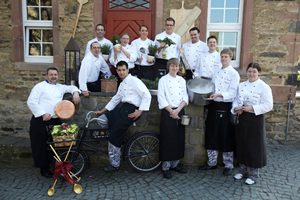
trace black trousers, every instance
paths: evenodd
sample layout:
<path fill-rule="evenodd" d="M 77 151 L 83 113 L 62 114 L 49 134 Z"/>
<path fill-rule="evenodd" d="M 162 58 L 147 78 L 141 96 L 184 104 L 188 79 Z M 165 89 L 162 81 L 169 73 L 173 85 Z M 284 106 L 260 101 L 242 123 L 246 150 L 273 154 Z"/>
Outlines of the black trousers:
<path fill-rule="evenodd" d="M 42 117 L 35 118 L 33 115 L 30 122 L 30 130 L 29 130 L 31 145 L 32 153 L 35 167 L 40 168 L 44 168 L 49 167 L 53 157 L 53 152 L 48 150 L 47 149 L 48 145 L 46 143 L 47 139 L 48 140 L 50 136 L 51 138 L 50 131 L 54 125 L 60 125 L 61 123 L 60 119 L 58 118 L 52 118 L 51 120 L 47 121 L 43 121 Z"/>

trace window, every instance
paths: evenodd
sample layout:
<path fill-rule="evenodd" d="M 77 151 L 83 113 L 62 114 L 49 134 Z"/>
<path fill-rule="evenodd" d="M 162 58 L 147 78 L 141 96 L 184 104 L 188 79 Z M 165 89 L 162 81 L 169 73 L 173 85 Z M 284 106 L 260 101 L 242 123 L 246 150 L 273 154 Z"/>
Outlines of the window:
<path fill-rule="evenodd" d="M 53 63 L 53 41 L 52 18 L 52 0 L 24 0 L 23 3 L 23 15 L 24 37 L 24 48 L 25 46 L 24 54 L 25 62 Z"/>
<path fill-rule="evenodd" d="M 231 63 L 233 67 L 239 67 L 240 56 L 241 42 L 242 26 L 242 22 L 243 0 L 209 0 L 208 7 L 208 15 L 207 32 L 207 36 L 214 35 L 218 38 L 218 47 L 217 51 L 220 52 L 224 49 L 227 48 L 231 49 L 233 53 L 233 58 Z"/>

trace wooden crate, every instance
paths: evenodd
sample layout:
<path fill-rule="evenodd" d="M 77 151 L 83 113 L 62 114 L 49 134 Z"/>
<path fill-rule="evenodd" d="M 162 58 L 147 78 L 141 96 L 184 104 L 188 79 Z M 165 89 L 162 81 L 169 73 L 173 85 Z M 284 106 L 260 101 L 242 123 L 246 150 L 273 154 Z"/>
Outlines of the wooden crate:
<path fill-rule="evenodd" d="M 78 133 L 77 131 L 76 133 L 70 136 L 57 136 L 53 137 L 53 142 L 57 142 L 64 141 L 73 140 L 77 139 Z M 73 145 L 76 145 L 76 141 L 69 141 L 71 142 L 68 142 L 54 143 L 55 148 L 56 147 L 61 147 L 70 146 L 72 142 L 73 142 Z"/>

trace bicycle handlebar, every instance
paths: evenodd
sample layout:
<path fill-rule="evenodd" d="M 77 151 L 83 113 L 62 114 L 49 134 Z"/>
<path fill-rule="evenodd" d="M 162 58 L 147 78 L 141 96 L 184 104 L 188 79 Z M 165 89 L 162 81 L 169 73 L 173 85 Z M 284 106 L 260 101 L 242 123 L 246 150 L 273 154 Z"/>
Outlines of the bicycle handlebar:
<path fill-rule="evenodd" d="M 97 118 L 92 118 L 92 114 L 93 116 L 97 113 L 94 111 L 89 111 L 86 115 L 85 121 L 87 122 L 86 127 L 88 127 L 89 123 L 93 121 L 98 121 L 105 122 L 105 120 Z"/>

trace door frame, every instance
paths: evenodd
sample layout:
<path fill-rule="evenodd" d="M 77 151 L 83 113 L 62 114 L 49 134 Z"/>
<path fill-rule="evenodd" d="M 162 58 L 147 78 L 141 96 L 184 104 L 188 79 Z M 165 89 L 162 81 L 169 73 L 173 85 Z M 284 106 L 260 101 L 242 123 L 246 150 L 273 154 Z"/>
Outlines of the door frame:
<path fill-rule="evenodd" d="M 151 3 L 152 17 L 152 23 L 151 27 L 152 31 L 151 37 L 150 35 L 151 39 L 154 39 L 157 34 L 161 32 L 162 32 L 163 24 L 163 0 L 150 0 L 154 2 Z M 94 31 L 94 27 L 98 24 L 102 24 L 106 25 L 107 20 L 106 17 L 107 9 L 106 9 L 108 4 L 104 4 L 108 2 L 108 0 L 96 0 L 98 1 L 94 1 L 94 25 L 93 29 Z M 129 10 L 126 12 L 133 12 L 135 9 L 131 9 L 133 10 Z M 140 11 L 142 9 L 136 9 Z"/>

